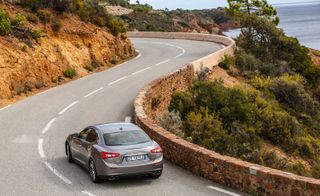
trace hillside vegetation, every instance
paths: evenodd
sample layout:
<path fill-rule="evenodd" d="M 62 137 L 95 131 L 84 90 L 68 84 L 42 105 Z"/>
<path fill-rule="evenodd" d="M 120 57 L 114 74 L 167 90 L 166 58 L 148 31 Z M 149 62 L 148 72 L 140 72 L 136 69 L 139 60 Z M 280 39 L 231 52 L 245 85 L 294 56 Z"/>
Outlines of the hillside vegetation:
<path fill-rule="evenodd" d="M 164 10 L 154 10 L 151 5 L 145 4 L 131 4 L 126 0 L 110 0 L 107 2 L 111 5 L 115 5 L 125 7 L 133 10 L 133 12 L 127 15 L 122 15 L 121 18 L 128 23 L 129 30 L 148 31 L 175 32 L 187 32 L 216 33 L 222 33 L 222 31 L 237 25 L 232 23 L 229 16 L 228 16 L 223 8 L 212 9 L 196 10 L 185 10 L 181 9 L 171 10 L 166 9 Z"/>
<path fill-rule="evenodd" d="M 95 9 L 96 4 L 92 0 L 90 4 L 85 4 L 84 1 L 76 1 L 76 3 L 62 4 L 46 4 L 45 1 L 28 0 L 22 1 L 18 4 L 4 3 L 0 3 L 0 106 L 17 97 L 30 94 L 37 89 L 53 86 L 76 77 L 80 77 L 86 75 L 90 72 L 107 68 L 113 66 L 119 62 L 131 58 L 135 53 L 130 41 L 125 34 L 126 29 L 123 22 L 119 19 L 110 16 L 102 10 Z"/>
<path fill-rule="evenodd" d="M 183 138 L 217 152 L 244 160 L 310 177 L 320 178 L 320 67 L 312 62 L 308 49 L 300 44 L 297 39 L 286 36 L 283 31 L 276 26 L 278 19 L 251 13 L 237 13 L 235 17 L 241 21 L 241 34 L 236 40 L 238 48 L 234 57 L 227 56 L 219 65 L 235 76 L 244 78 L 245 84 L 226 88 L 221 81 L 205 81 L 202 72 L 198 73 L 199 77 L 187 91 L 175 93 L 168 109 L 171 113 L 158 116 L 158 122 L 164 127 Z M 318 55 L 315 50 L 312 55 Z M 274 17 L 274 12 L 269 11 Z"/>

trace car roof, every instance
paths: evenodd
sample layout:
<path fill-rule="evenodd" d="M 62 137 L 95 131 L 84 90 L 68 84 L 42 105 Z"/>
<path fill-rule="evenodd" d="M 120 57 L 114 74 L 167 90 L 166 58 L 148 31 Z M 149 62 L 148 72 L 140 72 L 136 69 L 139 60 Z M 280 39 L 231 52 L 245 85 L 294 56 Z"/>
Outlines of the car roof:
<path fill-rule="evenodd" d="M 136 125 L 131 123 L 119 122 L 117 123 L 113 123 L 101 124 L 93 125 L 93 127 L 95 127 L 101 131 L 103 133 L 112 133 L 122 131 L 127 131 L 138 130 L 142 130 Z"/>

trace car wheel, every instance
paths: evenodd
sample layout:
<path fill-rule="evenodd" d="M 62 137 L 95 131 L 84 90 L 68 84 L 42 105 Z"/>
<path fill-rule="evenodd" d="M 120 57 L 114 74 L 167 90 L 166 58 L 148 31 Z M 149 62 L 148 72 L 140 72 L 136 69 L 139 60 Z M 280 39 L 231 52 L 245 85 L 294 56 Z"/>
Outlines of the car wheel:
<path fill-rule="evenodd" d="M 159 178 L 162 174 L 162 170 L 158 171 L 156 171 L 151 174 L 151 177 L 155 179 Z"/>
<path fill-rule="evenodd" d="M 74 161 L 73 160 L 72 153 L 70 147 L 68 143 L 66 143 L 66 151 L 67 159 L 69 163 L 73 163 Z"/>
<path fill-rule="evenodd" d="M 93 161 L 94 160 L 90 160 L 89 165 L 89 172 L 91 179 L 94 183 L 96 183 L 100 182 L 100 180 L 97 173 L 95 165 Z"/>

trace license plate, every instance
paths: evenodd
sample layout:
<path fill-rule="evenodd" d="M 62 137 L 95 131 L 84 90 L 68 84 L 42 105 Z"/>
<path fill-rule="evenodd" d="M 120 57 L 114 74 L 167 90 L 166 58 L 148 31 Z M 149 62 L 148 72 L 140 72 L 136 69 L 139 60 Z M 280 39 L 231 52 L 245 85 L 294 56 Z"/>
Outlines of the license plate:
<path fill-rule="evenodd" d="M 146 159 L 145 155 L 136 155 L 132 156 L 128 156 L 126 157 L 126 161 L 136 161 L 145 160 Z"/>

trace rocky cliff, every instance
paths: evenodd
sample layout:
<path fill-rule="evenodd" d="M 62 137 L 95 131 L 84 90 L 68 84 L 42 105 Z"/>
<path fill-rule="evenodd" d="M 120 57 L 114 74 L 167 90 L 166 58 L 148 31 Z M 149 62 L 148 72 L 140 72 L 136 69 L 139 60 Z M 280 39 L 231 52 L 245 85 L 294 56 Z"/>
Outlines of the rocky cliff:
<path fill-rule="evenodd" d="M 4 10 L 12 20 L 16 17 L 18 13 L 29 18 L 21 25 L 16 27 L 12 26 L 12 30 L 10 34 L 5 36 L 0 36 L 0 106 L 5 104 L 8 100 L 15 98 L 16 96 L 29 94 L 34 90 L 46 87 L 54 86 L 65 81 L 69 80 L 68 75 L 66 71 L 70 70 L 79 77 L 87 75 L 91 71 L 104 69 L 113 66 L 117 63 L 130 58 L 134 55 L 134 50 L 129 40 L 125 34 L 118 36 L 114 36 L 104 28 L 100 28 L 92 24 L 82 22 L 77 16 L 67 13 L 59 13 L 49 10 L 43 10 L 55 20 L 49 23 L 41 21 L 37 22 L 31 22 L 28 19 L 35 16 L 26 10 L 11 4 L 0 3 L 0 10 Z"/>

